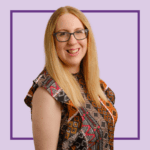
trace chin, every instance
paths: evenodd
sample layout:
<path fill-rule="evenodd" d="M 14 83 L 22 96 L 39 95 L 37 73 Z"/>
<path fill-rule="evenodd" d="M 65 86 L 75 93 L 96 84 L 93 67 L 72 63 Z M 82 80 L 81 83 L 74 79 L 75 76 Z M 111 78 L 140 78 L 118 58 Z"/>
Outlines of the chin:
<path fill-rule="evenodd" d="M 74 62 L 70 63 L 72 62 L 65 64 L 68 66 L 73 67 L 80 66 L 80 62 L 82 61 L 77 61 L 79 62 Z"/>

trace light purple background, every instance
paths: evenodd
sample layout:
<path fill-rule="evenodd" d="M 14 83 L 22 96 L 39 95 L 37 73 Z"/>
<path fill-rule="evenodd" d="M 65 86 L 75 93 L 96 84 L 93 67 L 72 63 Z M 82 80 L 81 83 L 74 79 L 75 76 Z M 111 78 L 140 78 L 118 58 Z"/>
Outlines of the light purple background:
<path fill-rule="evenodd" d="M 96 13 L 85 13 L 91 24 L 94 34 L 97 47 L 99 64 L 100 70 L 100 76 L 106 83 L 115 93 L 116 97 L 116 107 L 119 115 L 117 125 L 116 123 L 115 137 L 131 137 L 137 138 L 137 13 L 104 13 L 98 12 Z M 45 29 L 47 24 L 48 20 L 52 13 L 13 13 L 13 137 L 32 137 L 32 126 L 30 110 L 26 106 L 21 100 L 23 100 L 32 84 L 32 82 L 37 76 L 41 71 L 44 64 L 44 57 L 43 42 Z M 27 130 L 21 130 L 26 123 Z M 18 91 L 18 87 L 22 86 L 22 90 Z M 21 120 L 19 124 L 17 120 Z M 25 80 L 21 78 L 24 76 Z M 123 79 L 124 76 L 127 79 Z M 123 127 L 126 130 L 122 130 Z M 128 91 L 128 95 L 126 94 Z"/>
<path fill-rule="evenodd" d="M 148 1 L 133 1 L 131 0 L 122 2 L 118 1 L 103 2 L 97 1 L 94 5 L 93 2 L 81 1 L 70 2 L 70 1 L 57 2 L 53 4 L 49 1 L 40 3 L 36 1 L 24 1 L 25 3 L 18 1 L 5 1 L 5 3 L 0 5 L 1 9 L 0 15 L 1 19 L 0 37 L 1 41 L 0 47 L 1 51 L 0 57 L 2 86 L 1 87 L 1 117 L 2 119 L 0 127 L 1 135 L 1 147 L 4 149 L 34 149 L 33 141 L 10 141 L 10 91 L 9 93 L 10 85 L 10 43 L 9 37 L 10 33 L 10 10 L 54 10 L 61 6 L 70 5 L 76 7 L 81 10 L 140 10 L 141 12 L 141 85 L 141 140 L 134 141 L 119 141 L 115 140 L 114 145 L 116 150 L 136 149 L 137 150 L 143 149 L 148 147 L 150 130 L 148 125 L 150 122 L 148 119 L 149 99 L 147 95 L 149 92 L 149 86 L 150 82 L 149 78 L 150 72 L 148 69 L 149 59 L 149 51 L 150 47 L 148 43 L 149 39 L 150 31 L 149 27 L 150 23 L 148 19 L 150 14 L 148 7 Z M 136 93 L 134 86 L 130 85 L 129 79 L 135 79 L 132 84 L 136 85 L 136 80 L 137 76 L 133 74 L 137 70 L 131 70 L 132 74 L 126 72 L 131 66 L 126 63 L 132 59 L 134 63 L 137 55 L 134 38 L 136 31 L 134 23 L 136 23 L 136 19 L 134 15 L 124 15 L 122 19 L 122 14 L 114 17 L 115 14 L 112 14 L 113 19 L 111 23 L 111 27 L 115 27 L 114 21 L 121 19 L 120 23 L 120 27 L 124 25 L 123 21 L 131 19 L 127 27 L 123 29 L 118 27 L 117 30 L 123 31 L 123 33 L 117 31 L 117 38 L 114 34 L 115 30 L 113 31 L 108 27 L 107 31 L 104 36 L 103 25 L 106 30 L 106 24 L 98 21 L 100 25 L 98 32 L 100 33 L 100 37 L 97 37 L 97 25 L 91 22 L 91 15 L 87 16 L 91 24 L 96 39 L 97 49 L 102 55 L 101 61 L 99 61 L 101 74 L 101 78 L 115 91 L 116 99 L 115 107 L 116 107 L 120 117 L 116 125 L 115 137 L 136 136 L 136 132 L 137 128 L 136 121 L 137 116 L 135 112 L 137 107 L 137 99 L 133 93 Z M 44 33 L 46 24 L 40 21 L 40 25 L 33 26 L 34 30 L 30 32 L 25 29 L 30 27 L 31 28 L 33 24 L 29 24 L 22 28 L 22 33 L 25 31 L 26 38 L 20 37 L 20 42 L 15 36 L 18 36 L 16 31 L 14 35 L 14 66 L 14 105 L 13 109 L 15 109 L 14 114 L 14 137 L 24 136 L 29 137 L 32 131 L 31 126 L 30 111 L 28 107 L 24 105 L 23 100 L 26 93 L 25 88 L 28 92 L 28 85 L 30 86 L 32 81 L 42 67 L 42 65 L 35 67 L 35 72 L 28 75 L 25 70 L 26 70 L 24 60 L 32 60 L 34 66 L 38 64 L 34 61 L 38 61 L 37 55 L 44 58 L 44 53 L 41 55 L 43 48 L 43 39 L 42 34 Z M 121 62 L 116 62 L 116 55 L 117 51 L 121 55 L 125 55 L 125 57 L 117 58 Z M 132 119 L 125 113 L 126 109 L 129 113 L 131 107 L 134 111 L 130 112 L 130 115 L 133 115 Z M 134 124 L 135 129 L 131 132 L 128 124 Z M 32 14 L 28 19 L 34 22 L 38 21 L 38 18 L 32 18 Z M 23 90 L 18 89 L 18 91 L 15 90 L 18 83 L 20 84 Z M 118 34 L 124 34 L 123 39 L 118 38 Z M 16 75 L 20 81 L 15 83 Z M 133 63 L 133 68 L 136 69 L 136 64 Z M 127 83 L 130 89 L 126 89 L 123 85 L 127 87 Z M 101 16 L 101 20 L 107 17 L 105 16 Z M 106 61 L 110 57 L 112 61 Z M 123 66 L 129 66 L 129 68 L 124 68 Z M 19 71 L 16 70 L 19 64 Z M 111 56 L 111 55 L 115 57 L 115 61 Z M 117 40 L 111 43 L 111 41 L 116 39 Z M 16 13 L 16 22 L 18 17 Z M 127 38 L 126 38 L 128 34 L 131 35 Z M 40 17 L 39 13 L 36 17 Z M 32 37 L 32 41 L 28 40 Z M 109 51 L 110 56 L 107 56 Z M 21 53 L 18 52 L 20 48 Z M 120 91 L 117 90 L 119 86 Z M 25 94 L 21 93 L 22 90 Z M 103 37 L 101 35 L 103 31 Z M 124 44 L 126 40 L 127 44 Z M 30 68 L 33 66 L 27 66 Z M 109 72 L 111 69 L 111 75 Z M 123 91 L 121 87 L 121 86 L 123 86 Z M 17 76 L 20 74 L 21 77 Z M 47 24 L 46 17 L 45 20 Z M 122 68 L 119 66 L 122 65 Z M 105 35 L 109 35 L 109 37 Z"/>

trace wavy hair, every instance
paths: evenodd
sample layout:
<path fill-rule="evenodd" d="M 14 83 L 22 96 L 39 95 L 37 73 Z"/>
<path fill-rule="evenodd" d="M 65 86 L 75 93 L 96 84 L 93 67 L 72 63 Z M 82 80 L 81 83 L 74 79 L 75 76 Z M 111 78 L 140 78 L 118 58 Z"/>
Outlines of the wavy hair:
<path fill-rule="evenodd" d="M 87 19 L 83 13 L 79 10 L 73 7 L 69 6 L 64 6 L 66 7 L 61 7 L 55 11 L 52 15 L 49 20 L 46 28 L 44 40 L 45 56 L 45 66 L 47 70 L 50 75 L 58 84 L 64 91 L 68 96 L 74 105 L 74 106 L 78 108 L 86 103 L 81 93 L 79 84 L 73 76 L 66 67 L 60 60 L 58 56 L 56 51 L 53 33 L 54 33 L 57 21 L 59 17 L 66 13 L 68 13 L 72 14 L 78 18 L 81 21 L 85 28 L 87 28 L 89 31 L 87 39 L 87 50 L 86 54 L 82 60 L 81 64 L 80 65 L 80 69 L 82 69 L 82 71 L 85 81 L 86 87 L 88 91 L 89 95 L 95 102 L 99 107 L 100 105 L 99 97 L 106 101 L 107 101 L 107 98 L 100 86 L 99 69 L 98 65 L 98 61 L 96 47 L 94 38 L 91 27 Z"/>

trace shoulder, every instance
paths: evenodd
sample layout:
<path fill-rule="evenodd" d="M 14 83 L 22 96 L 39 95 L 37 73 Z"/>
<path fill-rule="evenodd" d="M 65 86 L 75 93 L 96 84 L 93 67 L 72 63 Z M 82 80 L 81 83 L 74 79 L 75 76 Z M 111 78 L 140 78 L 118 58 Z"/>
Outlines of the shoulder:
<path fill-rule="evenodd" d="M 115 94 L 111 88 L 101 79 L 100 80 L 100 85 L 105 94 L 110 101 L 114 104 L 115 102 Z"/>
<path fill-rule="evenodd" d="M 33 80 L 33 83 L 26 96 L 24 100 L 24 101 L 28 107 L 29 106 L 31 109 L 32 107 L 32 105 L 33 95 L 35 99 L 35 96 L 37 100 L 35 101 L 38 101 L 38 99 L 45 99 L 46 102 L 46 99 L 53 99 L 54 101 L 53 94 L 53 93 L 57 91 L 58 89 L 57 87 L 57 90 L 54 90 L 54 89 L 56 85 L 53 84 L 57 84 L 51 77 L 48 73 L 46 69 L 44 67 L 44 70 L 39 74 L 35 80 Z M 51 87 L 52 87 L 54 88 L 50 90 Z"/>
<path fill-rule="evenodd" d="M 53 103 L 54 102 L 54 98 L 49 94 L 47 90 L 42 87 L 38 87 L 34 93 L 33 95 L 32 102 L 35 98 L 37 102 L 39 100 L 42 102 L 46 101 L 49 102 Z"/>
<path fill-rule="evenodd" d="M 33 111 L 38 111 L 38 113 L 41 109 L 41 112 L 45 112 L 45 114 L 48 110 L 50 113 L 53 109 L 54 114 L 55 112 L 57 116 L 58 115 L 61 113 L 61 104 L 52 97 L 43 87 L 38 87 L 36 91 L 34 93 L 32 100 L 32 111 L 35 112 Z"/>
<path fill-rule="evenodd" d="M 107 87 L 107 85 L 101 78 L 100 81 L 100 85 L 103 91 L 106 91 Z"/>

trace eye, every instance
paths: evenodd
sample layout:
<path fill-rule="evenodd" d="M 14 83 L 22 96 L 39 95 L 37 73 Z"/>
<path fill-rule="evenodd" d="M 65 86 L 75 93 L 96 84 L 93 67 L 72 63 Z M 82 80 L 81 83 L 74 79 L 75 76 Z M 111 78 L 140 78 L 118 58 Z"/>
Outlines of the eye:
<path fill-rule="evenodd" d="M 68 33 L 66 32 L 61 32 L 57 35 L 62 36 L 64 36 Z"/>
<path fill-rule="evenodd" d="M 79 30 L 77 31 L 75 32 L 77 33 L 84 33 L 84 30 Z"/>

